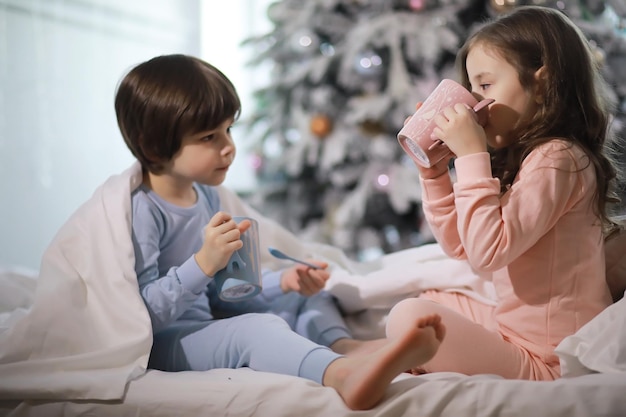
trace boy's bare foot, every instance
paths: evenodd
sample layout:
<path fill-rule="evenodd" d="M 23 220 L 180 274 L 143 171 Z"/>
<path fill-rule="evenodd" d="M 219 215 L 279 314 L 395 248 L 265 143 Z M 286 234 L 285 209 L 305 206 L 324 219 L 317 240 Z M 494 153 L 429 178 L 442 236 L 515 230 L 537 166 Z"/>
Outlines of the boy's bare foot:
<path fill-rule="evenodd" d="M 372 408 L 382 399 L 388 386 L 395 377 L 408 369 L 414 368 L 430 360 L 435 354 L 445 335 L 445 328 L 442 323 L 439 315 L 435 314 L 416 319 L 414 325 L 398 338 L 393 340 L 389 340 L 381 347 L 375 351 L 368 354 L 348 356 L 337 359 L 328 366 L 323 378 L 323 385 L 335 388 L 349 408 L 356 410 L 363 410 Z"/>

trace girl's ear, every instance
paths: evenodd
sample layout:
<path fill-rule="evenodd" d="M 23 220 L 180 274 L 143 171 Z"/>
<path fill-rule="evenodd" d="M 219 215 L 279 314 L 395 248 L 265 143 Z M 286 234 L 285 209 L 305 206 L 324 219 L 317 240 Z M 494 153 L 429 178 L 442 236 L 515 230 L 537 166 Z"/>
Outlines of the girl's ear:
<path fill-rule="evenodd" d="M 540 105 L 544 103 L 545 99 L 544 95 L 546 90 L 547 78 L 547 69 L 543 66 L 537 70 L 534 74 L 535 85 L 534 92 L 535 102 Z"/>

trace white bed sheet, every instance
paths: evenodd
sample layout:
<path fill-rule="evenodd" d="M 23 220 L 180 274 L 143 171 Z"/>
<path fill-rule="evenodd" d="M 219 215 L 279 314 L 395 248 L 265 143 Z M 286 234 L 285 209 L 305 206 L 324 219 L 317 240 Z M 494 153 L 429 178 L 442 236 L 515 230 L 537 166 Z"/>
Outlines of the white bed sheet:
<path fill-rule="evenodd" d="M 626 417 L 626 376 L 622 374 L 594 374 L 548 382 L 508 380 L 488 375 L 467 377 L 459 374 L 446 373 L 398 378 L 392 384 L 384 401 L 372 410 L 356 412 L 347 409 L 335 391 L 298 378 L 274 374 L 256 372 L 246 369 L 222 369 L 205 372 L 166 373 L 158 371 L 150 371 L 130 383 L 123 402 L 0 402 L 0 415 L 8 417 L 76 417 L 80 416 L 117 417 L 147 416 L 152 417 L 216 417 L 220 416 L 239 417 L 398 417 L 402 416 L 481 417 Z"/>
<path fill-rule="evenodd" d="M 482 417 L 625 417 L 626 410 L 626 299 L 622 299 L 561 344 L 558 350 L 570 374 L 581 376 L 567 377 L 551 382 L 513 381 L 490 375 L 468 376 L 451 373 L 443 373 L 418 376 L 402 375 L 392 383 L 383 401 L 372 410 L 356 412 L 347 409 L 335 391 L 304 379 L 243 369 L 221 369 L 204 372 L 167 373 L 152 370 L 130 381 L 121 400 L 109 401 L 70 401 L 10 400 L 0 401 L 0 417 L 77 417 L 81 416 L 118 417 L 199 417 L 203 416 L 260 417 L 302 416 L 311 417 L 397 417 L 401 416 Z M 36 280 L 34 271 L 0 269 L 0 307 L 0 315 L 6 314 L 6 309 L 26 309 L 32 301 Z M 382 332 L 388 309 L 382 306 L 347 315 L 348 323 L 354 332 L 366 337 L 374 337 Z M 437 262 L 436 250 L 425 248 L 414 254 L 426 262 Z M 412 291 L 420 285 L 406 283 L 404 291 Z M 400 287 L 389 286 L 389 291 L 396 293 Z M 366 277 L 363 294 L 369 293 Z M 336 285 L 346 284 L 339 280 Z"/>

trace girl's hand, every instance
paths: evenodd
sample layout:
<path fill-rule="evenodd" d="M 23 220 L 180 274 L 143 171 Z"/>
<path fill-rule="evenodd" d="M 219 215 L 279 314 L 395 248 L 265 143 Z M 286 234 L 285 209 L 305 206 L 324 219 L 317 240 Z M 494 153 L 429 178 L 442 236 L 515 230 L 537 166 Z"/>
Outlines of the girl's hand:
<path fill-rule="evenodd" d="M 455 155 L 447 155 L 440 161 L 434 165 L 430 167 L 425 167 L 415 162 L 415 164 L 418 168 L 420 175 L 423 179 L 432 179 L 440 176 L 444 174 L 448 173 L 448 168 L 449 162 L 453 157 Z M 416 105 L 416 111 L 422 106 L 423 102 L 418 102 Z M 411 116 L 410 116 L 405 119 L 404 125 L 410 120 Z"/>
<path fill-rule="evenodd" d="M 458 157 L 481 152 L 487 152 L 487 145 L 486 136 L 483 128 L 479 125 L 476 115 L 472 109 L 461 103 L 459 103 L 451 107 L 445 108 L 442 113 L 436 116 L 434 120 L 437 126 L 433 131 L 434 135 L 444 142 L 453 153 Z"/>
<path fill-rule="evenodd" d="M 414 164 L 419 168 L 420 176 L 424 179 L 433 179 L 448 173 L 448 169 L 449 161 L 455 156 L 451 154 L 446 156 L 441 160 L 434 165 L 430 167 L 425 167 L 417 163 Z"/>
<path fill-rule="evenodd" d="M 248 219 L 243 221 L 238 225 L 229 214 L 222 212 L 217 212 L 211 219 L 204 229 L 204 241 L 202 246 L 199 251 L 195 254 L 195 259 L 202 271 L 208 276 L 213 276 L 218 271 L 224 268 L 235 251 L 243 247 L 243 243 L 240 238 L 242 234 L 252 225 Z"/>
<path fill-rule="evenodd" d="M 315 294 L 322 290 L 331 274 L 326 269 L 328 264 L 317 261 L 308 261 L 325 269 L 315 269 L 299 264 L 292 267 L 284 271 L 281 277 L 280 287 L 284 293 L 295 291 L 307 297 Z"/>

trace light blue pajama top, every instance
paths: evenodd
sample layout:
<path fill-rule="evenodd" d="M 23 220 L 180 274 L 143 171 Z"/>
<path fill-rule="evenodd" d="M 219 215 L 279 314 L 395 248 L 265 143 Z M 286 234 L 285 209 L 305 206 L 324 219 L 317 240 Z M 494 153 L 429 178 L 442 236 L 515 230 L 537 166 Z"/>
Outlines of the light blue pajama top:
<path fill-rule="evenodd" d="M 215 213 L 220 210 L 220 200 L 217 192 L 213 187 L 197 184 L 193 184 L 198 196 L 197 203 L 190 207 L 180 207 L 169 203 L 143 185 L 132 193 L 133 221 L 133 242 L 136 259 L 135 266 L 141 294 L 145 302 L 152 320 L 153 331 L 156 333 L 167 328 L 175 322 L 192 322 L 205 321 L 213 319 L 206 287 L 212 281 L 212 277 L 206 276 L 194 259 L 194 254 L 201 248 L 203 237 L 203 229 Z M 269 302 L 283 293 L 280 287 L 280 278 L 282 271 L 264 270 L 262 279 L 263 285 L 263 292 L 257 297 Z"/>

